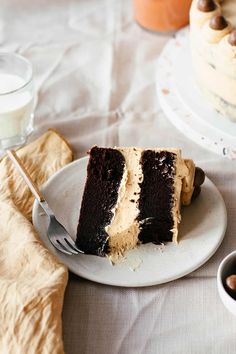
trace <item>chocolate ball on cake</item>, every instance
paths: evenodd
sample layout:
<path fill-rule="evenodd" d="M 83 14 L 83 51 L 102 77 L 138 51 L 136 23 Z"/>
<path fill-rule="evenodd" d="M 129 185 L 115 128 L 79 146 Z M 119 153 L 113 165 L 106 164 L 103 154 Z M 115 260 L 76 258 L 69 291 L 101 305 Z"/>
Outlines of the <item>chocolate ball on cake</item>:
<path fill-rule="evenodd" d="M 197 167 L 195 169 L 194 181 L 193 184 L 194 188 L 193 193 L 191 198 L 191 202 L 195 200 L 199 195 L 201 192 L 201 186 L 204 182 L 205 178 L 205 174 L 203 170 L 201 168 Z"/>
<path fill-rule="evenodd" d="M 204 182 L 205 178 L 205 174 L 203 170 L 201 168 L 197 167 L 196 167 L 195 171 L 194 182 L 194 186 L 197 187 L 201 186 Z"/>
<path fill-rule="evenodd" d="M 211 28 L 215 30 L 221 30 L 225 29 L 228 25 L 228 23 L 224 17 L 225 16 L 219 15 L 215 15 L 217 16 L 213 16 L 210 21 L 210 28 Z"/>
<path fill-rule="evenodd" d="M 199 0 L 198 3 L 198 9 L 203 12 L 210 12 L 215 10 L 216 9 L 216 5 L 214 1 L 212 0 Z"/>

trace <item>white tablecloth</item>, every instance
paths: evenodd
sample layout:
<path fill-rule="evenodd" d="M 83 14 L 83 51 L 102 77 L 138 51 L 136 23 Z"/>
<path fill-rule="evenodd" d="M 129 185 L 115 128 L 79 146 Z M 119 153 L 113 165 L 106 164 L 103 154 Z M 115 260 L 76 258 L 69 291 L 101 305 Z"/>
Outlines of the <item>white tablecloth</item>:
<path fill-rule="evenodd" d="M 183 155 L 191 157 L 204 169 L 223 195 L 228 212 L 228 226 L 225 238 L 221 246 L 214 256 L 201 268 L 181 279 L 163 285 L 136 289 L 124 289 L 97 284 L 71 275 L 66 292 L 63 313 L 63 327 L 65 350 L 68 354 L 80 353 L 85 354 L 164 354 L 168 353 L 195 354 L 205 353 L 224 354 L 236 352 L 236 320 L 223 306 L 218 296 L 216 284 L 216 273 L 219 263 L 224 256 L 236 248 L 236 206 L 236 162 L 223 159 L 193 143 L 173 127 L 162 112 L 156 95 L 155 84 L 155 70 L 159 53 L 170 36 L 150 33 L 140 28 L 133 19 L 132 2 L 127 0 L 84 0 L 78 1 L 48 0 L 2 0 L 0 6 L 0 51 L 17 51 L 31 60 L 34 66 L 35 80 L 38 93 L 38 103 L 36 111 L 34 138 L 50 127 L 58 129 L 72 145 L 78 157 L 84 156 L 91 146 L 95 144 L 107 146 L 124 145 L 179 147 L 183 149 Z"/>

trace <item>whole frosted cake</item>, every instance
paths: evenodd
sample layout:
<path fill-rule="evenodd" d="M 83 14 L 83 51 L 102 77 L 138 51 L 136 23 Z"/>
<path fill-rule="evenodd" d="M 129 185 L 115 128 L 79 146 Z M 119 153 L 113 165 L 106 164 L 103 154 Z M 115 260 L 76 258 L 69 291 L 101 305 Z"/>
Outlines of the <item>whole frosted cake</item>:
<path fill-rule="evenodd" d="M 192 198 L 200 193 L 200 186 L 204 180 L 204 172 L 195 166 L 192 160 L 183 160 L 179 149 L 144 149 L 132 147 L 118 148 L 107 148 L 93 147 L 90 152 L 90 156 L 87 169 L 87 179 L 84 191 L 79 220 L 76 243 L 78 247 L 86 253 L 102 256 L 108 255 L 112 258 L 123 255 L 125 251 L 134 248 L 137 244 L 151 242 L 158 244 L 165 242 L 178 241 L 178 226 L 181 219 L 180 211 L 181 204 L 190 205 Z"/>
<path fill-rule="evenodd" d="M 236 119 L 236 29 L 236 0 L 193 0 L 190 15 L 190 41 L 192 54 L 192 58 L 196 79 L 204 94 L 214 107 L 225 116 L 235 121 Z"/>

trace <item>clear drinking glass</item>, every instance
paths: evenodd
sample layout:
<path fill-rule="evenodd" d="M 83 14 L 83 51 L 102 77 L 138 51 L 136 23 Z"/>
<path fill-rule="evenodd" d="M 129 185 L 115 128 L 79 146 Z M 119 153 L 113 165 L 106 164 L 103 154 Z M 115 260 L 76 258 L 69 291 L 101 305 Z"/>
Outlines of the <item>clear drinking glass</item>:
<path fill-rule="evenodd" d="M 18 54 L 10 53 L 0 53 L 0 150 L 4 150 L 11 147 L 23 144 L 25 143 L 28 135 L 33 131 L 34 105 L 34 97 L 33 74 L 31 63 L 26 59 Z"/>

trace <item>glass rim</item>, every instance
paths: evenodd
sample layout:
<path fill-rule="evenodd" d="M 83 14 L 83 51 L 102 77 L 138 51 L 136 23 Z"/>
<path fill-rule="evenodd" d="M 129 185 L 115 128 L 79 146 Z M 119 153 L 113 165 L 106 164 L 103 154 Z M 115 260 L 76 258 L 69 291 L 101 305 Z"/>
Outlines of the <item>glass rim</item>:
<path fill-rule="evenodd" d="M 21 61 L 25 62 L 30 69 L 30 75 L 28 80 L 22 85 L 16 89 L 4 92 L 5 93 L 0 93 L 0 97 L 1 96 L 12 94 L 17 92 L 23 89 L 31 83 L 33 79 L 33 70 L 31 62 L 23 56 L 17 53 L 11 52 L 0 52 L 0 58 L 5 56 L 14 57 L 21 60 Z"/>

